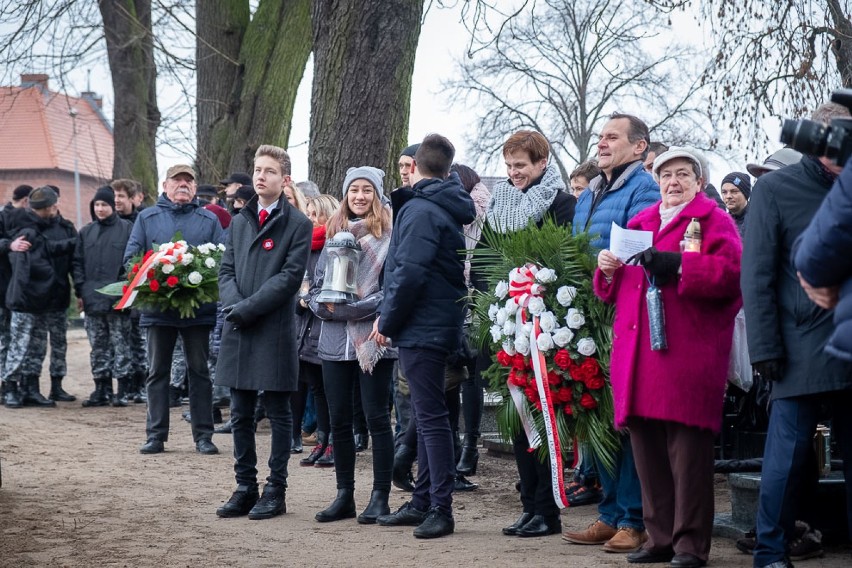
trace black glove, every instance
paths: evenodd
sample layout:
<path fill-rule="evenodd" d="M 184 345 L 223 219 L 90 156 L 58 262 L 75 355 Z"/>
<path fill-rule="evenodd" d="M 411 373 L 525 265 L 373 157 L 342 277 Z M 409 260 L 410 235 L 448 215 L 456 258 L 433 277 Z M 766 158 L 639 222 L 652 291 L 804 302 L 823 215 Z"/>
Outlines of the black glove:
<path fill-rule="evenodd" d="M 676 277 L 680 268 L 682 259 L 681 253 L 660 251 L 653 247 L 651 247 L 629 258 L 627 264 L 636 264 L 644 267 L 655 280 L 655 284 L 659 286 L 664 285 Z"/>
<path fill-rule="evenodd" d="M 754 370 L 763 380 L 771 382 L 778 381 L 783 378 L 783 373 L 784 363 L 783 359 L 771 359 L 751 364 Z"/>
<path fill-rule="evenodd" d="M 247 327 L 251 324 L 251 320 L 239 309 L 239 304 L 223 307 L 222 310 L 225 315 L 225 321 L 232 323 L 236 329 Z"/>

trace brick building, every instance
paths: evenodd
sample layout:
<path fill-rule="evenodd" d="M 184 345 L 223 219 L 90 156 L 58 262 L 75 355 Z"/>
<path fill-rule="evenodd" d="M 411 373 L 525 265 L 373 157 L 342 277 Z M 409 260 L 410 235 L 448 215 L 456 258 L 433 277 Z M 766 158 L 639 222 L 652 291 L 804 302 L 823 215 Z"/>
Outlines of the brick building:
<path fill-rule="evenodd" d="M 8 202 L 15 187 L 21 184 L 28 184 L 34 187 L 51 184 L 61 188 L 60 209 L 64 217 L 76 223 L 78 207 L 75 194 L 75 152 L 80 182 L 80 210 L 82 225 L 91 222 L 89 204 L 97 188 L 109 182 L 112 176 L 113 162 L 113 138 L 112 127 L 102 112 L 102 99 L 91 92 L 85 92 L 77 97 L 51 91 L 48 85 L 48 76 L 40 74 L 22 74 L 20 86 L 0 87 L 0 201 L 0 206 Z"/>

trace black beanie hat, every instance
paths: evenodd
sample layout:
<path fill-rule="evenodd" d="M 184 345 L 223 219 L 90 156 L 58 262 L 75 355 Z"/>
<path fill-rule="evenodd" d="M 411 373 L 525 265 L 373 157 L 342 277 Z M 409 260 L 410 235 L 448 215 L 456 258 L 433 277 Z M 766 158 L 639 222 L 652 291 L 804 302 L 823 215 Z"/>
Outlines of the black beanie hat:
<path fill-rule="evenodd" d="M 110 205 L 110 207 L 115 211 L 115 197 L 114 190 L 109 186 L 101 186 L 96 192 L 94 196 L 92 202 L 92 206 L 97 201 L 103 201 Z"/>
<path fill-rule="evenodd" d="M 420 142 L 409 146 L 402 151 L 400 156 L 405 156 L 409 157 L 414 158 L 415 155 L 420 146 Z"/>
<path fill-rule="evenodd" d="M 47 186 L 44 186 L 37 188 L 30 193 L 29 200 L 29 204 L 32 209 L 44 209 L 57 203 L 58 199 L 57 193 L 51 188 Z"/>
<path fill-rule="evenodd" d="M 724 177 L 720 185 L 720 189 L 726 183 L 730 183 L 736 186 L 743 194 L 747 200 L 750 199 L 751 189 L 752 188 L 749 174 L 738 172 L 731 172 Z"/>

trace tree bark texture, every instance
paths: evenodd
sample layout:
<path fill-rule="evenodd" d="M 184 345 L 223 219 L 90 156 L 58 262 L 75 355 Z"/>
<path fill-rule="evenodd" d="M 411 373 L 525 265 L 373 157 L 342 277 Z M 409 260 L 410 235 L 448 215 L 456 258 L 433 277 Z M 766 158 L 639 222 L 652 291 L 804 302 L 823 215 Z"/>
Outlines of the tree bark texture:
<path fill-rule="evenodd" d="M 852 23 L 845 13 L 844 8 L 838 0 L 827 0 L 828 9 L 835 26 L 835 38 L 832 47 L 833 52 L 843 87 L 848 88 L 852 87 Z"/>
<path fill-rule="evenodd" d="M 309 165 L 310 179 L 316 182 L 322 192 L 340 197 L 342 182 L 349 167 L 367 165 L 382 168 L 386 173 L 386 193 L 392 190 L 390 181 L 397 179 L 396 164 L 400 153 L 408 144 L 408 125 L 415 54 L 420 33 L 423 0 L 367 0 L 358 2 L 351 0 L 314 0 L 311 13 L 314 49 L 314 72 L 311 116 Z"/>
<path fill-rule="evenodd" d="M 157 73 L 153 55 L 151 0 L 99 0 L 99 6 L 103 21 L 110 69 L 114 92 L 114 155 L 113 178 L 132 178 L 140 182 L 148 196 L 156 196 L 158 179 L 155 146 L 155 136 L 160 123 L 160 117 L 155 90 Z"/>

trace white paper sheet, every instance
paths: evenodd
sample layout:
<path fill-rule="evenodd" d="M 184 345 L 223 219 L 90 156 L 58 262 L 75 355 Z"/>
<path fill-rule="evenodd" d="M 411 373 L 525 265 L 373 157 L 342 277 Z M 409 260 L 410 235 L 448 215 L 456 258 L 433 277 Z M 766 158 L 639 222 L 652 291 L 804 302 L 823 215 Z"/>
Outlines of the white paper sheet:
<path fill-rule="evenodd" d="M 648 231 L 624 229 L 612 221 L 610 239 L 610 251 L 623 262 L 626 262 L 630 257 L 651 247 L 653 243 L 653 233 Z"/>

